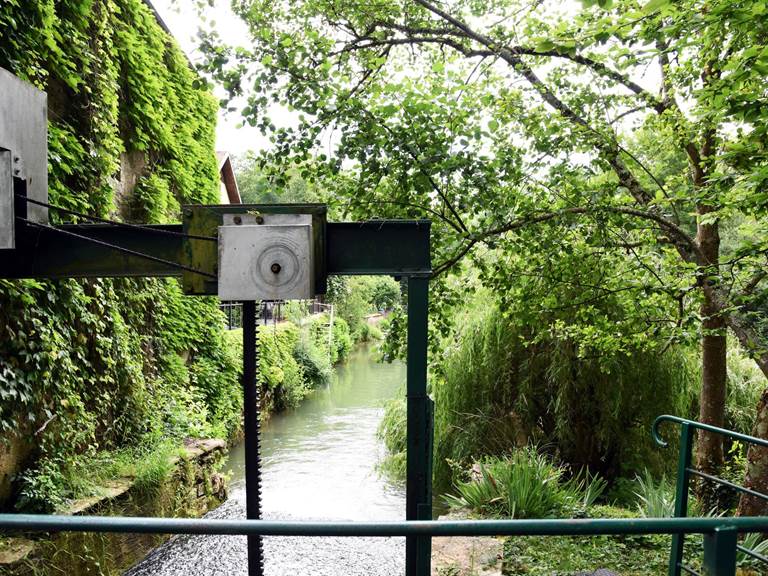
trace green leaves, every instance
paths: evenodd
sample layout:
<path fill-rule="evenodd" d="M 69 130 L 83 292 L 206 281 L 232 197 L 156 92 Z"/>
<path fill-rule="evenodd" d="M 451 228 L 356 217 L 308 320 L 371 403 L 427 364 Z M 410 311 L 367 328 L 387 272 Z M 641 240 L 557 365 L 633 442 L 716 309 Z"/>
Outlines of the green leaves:
<path fill-rule="evenodd" d="M 646 14 L 651 14 L 670 4 L 672 0 L 651 0 L 642 6 L 642 12 Z"/>

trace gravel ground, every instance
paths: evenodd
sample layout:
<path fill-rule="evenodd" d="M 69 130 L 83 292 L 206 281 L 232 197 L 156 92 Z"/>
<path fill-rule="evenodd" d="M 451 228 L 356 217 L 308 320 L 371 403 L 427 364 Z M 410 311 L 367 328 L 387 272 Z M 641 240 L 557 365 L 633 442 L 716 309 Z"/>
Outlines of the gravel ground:
<path fill-rule="evenodd" d="M 267 537 L 264 541 L 265 555 L 265 576 L 401 576 L 404 572 L 405 543 L 402 538 Z M 176 536 L 153 551 L 141 562 L 128 571 L 125 576 L 217 576 L 221 575 L 246 576 L 246 538 L 241 536 L 185 536 Z M 230 500 L 206 516 L 210 518 L 245 518 L 245 509 L 237 500 Z M 298 520 L 298 518 L 283 515 L 277 516 L 273 514 L 268 519 Z"/>

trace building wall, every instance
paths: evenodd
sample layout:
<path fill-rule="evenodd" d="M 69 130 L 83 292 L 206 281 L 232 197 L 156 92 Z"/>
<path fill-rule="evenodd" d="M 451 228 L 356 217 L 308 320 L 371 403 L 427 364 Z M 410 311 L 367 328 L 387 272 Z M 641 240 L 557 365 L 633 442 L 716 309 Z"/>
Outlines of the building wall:
<path fill-rule="evenodd" d="M 0 510 L 50 511 L 77 494 L 76 477 L 86 474 L 88 462 L 104 451 L 123 450 L 191 436 L 232 433 L 239 425 L 236 365 L 223 346 L 223 320 L 214 299 L 184 298 L 176 280 L 94 280 L 0 282 L 0 441 L 10 442 L 0 452 Z M 182 203 L 217 203 L 220 197 L 219 174 L 214 150 L 217 101 L 200 83 L 184 55 L 143 0 L 6 0 L 0 3 L 0 66 L 49 92 L 49 199 L 55 205 L 102 216 L 145 222 L 178 222 Z M 10 441 L 17 430 L 32 431 L 31 446 L 22 450 Z M 56 221 L 69 218 L 53 214 Z"/>

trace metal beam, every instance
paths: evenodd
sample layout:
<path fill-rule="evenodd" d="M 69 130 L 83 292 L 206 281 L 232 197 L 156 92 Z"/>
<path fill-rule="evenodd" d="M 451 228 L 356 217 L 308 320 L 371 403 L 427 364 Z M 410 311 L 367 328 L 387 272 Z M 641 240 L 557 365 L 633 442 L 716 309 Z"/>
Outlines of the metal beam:
<path fill-rule="evenodd" d="M 181 276 L 181 270 L 159 263 L 123 254 L 105 247 L 51 230 L 17 225 L 17 249 L 0 251 L 0 278 L 137 277 Z M 428 276 L 431 270 L 429 251 L 429 223 L 425 221 L 375 221 L 360 223 L 327 223 L 326 253 L 328 274 L 345 275 L 378 274 L 402 276 Z M 172 262 L 181 263 L 184 242 L 181 236 L 163 235 L 162 231 L 182 233 L 182 225 L 156 225 L 146 227 L 156 231 L 118 227 L 109 225 L 57 225 L 61 230 L 116 245 Z M 187 242 L 204 242 L 198 239 Z"/>
<path fill-rule="evenodd" d="M 49 229 L 37 228 L 17 223 L 17 249 L 0 251 L 0 278 L 28 278 L 47 279 L 81 277 L 143 277 L 180 276 L 182 270 L 145 259 L 127 255 L 100 245 Z M 171 262 L 180 262 L 182 240 L 180 236 L 170 236 L 147 230 L 100 225 L 64 225 L 56 227 L 61 230 L 119 246 Z M 149 227 L 158 231 L 181 232 L 181 225 L 159 225 Z"/>
<path fill-rule="evenodd" d="M 357 223 L 328 223 L 327 228 L 327 274 L 348 275 L 378 274 L 402 276 L 429 276 L 431 272 L 430 250 L 429 245 L 430 221 L 372 221 Z"/>

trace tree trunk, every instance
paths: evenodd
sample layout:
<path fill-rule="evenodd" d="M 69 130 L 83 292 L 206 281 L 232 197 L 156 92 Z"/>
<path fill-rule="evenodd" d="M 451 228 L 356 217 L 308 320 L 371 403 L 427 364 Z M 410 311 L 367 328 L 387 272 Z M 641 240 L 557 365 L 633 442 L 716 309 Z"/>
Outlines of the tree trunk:
<path fill-rule="evenodd" d="M 700 409 L 699 420 L 703 423 L 724 428 L 725 420 L 727 367 L 726 330 L 725 320 L 711 290 L 704 290 L 701 309 L 702 321 L 702 384 L 700 396 Z M 715 474 L 723 464 L 723 437 L 716 434 L 700 431 L 698 436 L 697 453 L 697 466 L 700 470 Z M 697 240 L 706 265 L 705 272 L 715 275 L 718 271 L 720 241 L 718 223 L 705 224 L 700 222 L 697 229 Z M 711 207 L 701 206 L 698 211 L 700 217 L 711 211 Z M 701 175 L 696 173 L 694 180 L 700 184 Z"/>
<path fill-rule="evenodd" d="M 723 428 L 725 423 L 727 366 L 726 364 L 727 356 L 724 318 L 718 315 L 709 298 L 705 296 L 701 311 L 703 317 L 702 354 L 702 385 L 700 395 L 700 407 L 699 420 L 703 423 Z M 697 466 L 700 470 L 710 473 L 716 473 L 723 464 L 723 436 L 716 434 L 700 431 L 697 446 Z"/>
<path fill-rule="evenodd" d="M 768 449 L 756 446 L 750 445 L 747 454 L 747 466 L 744 483 L 746 487 L 764 494 L 768 494 Z M 768 502 L 763 499 L 743 494 L 741 494 L 738 510 L 738 516 L 760 516 L 768 514 Z M 752 431 L 752 435 L 761 438 L 768 438 L 768 388 L 762 394 L 757 409 L 756 421 Z"/>

